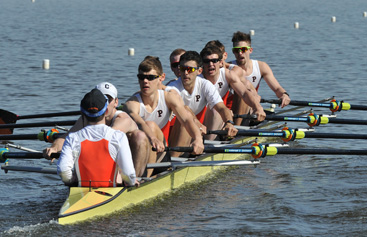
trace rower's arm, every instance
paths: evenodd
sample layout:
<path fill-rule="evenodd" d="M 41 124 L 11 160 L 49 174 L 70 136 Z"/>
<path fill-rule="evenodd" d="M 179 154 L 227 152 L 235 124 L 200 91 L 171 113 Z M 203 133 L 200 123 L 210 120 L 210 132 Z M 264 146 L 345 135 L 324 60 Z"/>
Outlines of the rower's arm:
<path fill-rule="evenodd" d="M 123 108 L 123 112 L 124 111 L 133 119 L 140 129 L 141 130 L 146 134 L 150 142 L 152 143 L 152 141 L 156 139 L 156 137 L 154 133 L 150 128 L 139 114 L 140 108 L 140 104 L 137 100 L 135 96 L 134 96 L 128 100 Z"/>
<path fill-rule="evenodd" d="M 74 183 L 76 178 L 77 177 L 73 177 L 73 173 L 72 171 L 74 168 L 74 160 L 73 153 L 70 141 L 69 142 L 70 137 L 67 137 L 65 140 L 64 146 L 63 146 L 61 155 L 60 156 L 57 166 L 57 172 L 58 174 L 61 178 L 65 185 L 70 185 Z"/>
<path fill-rule="evenodd" d="M 222 118 L 223 122 L 225 123 L 224 128 L 229 133 L 226 135 L 230 136 L 234 136 L 236 135 L 238 131 L 234 126 L 232 123 L 228 122 L 229 121 L 233 121 L 233 116 L 231 111 L 227 108 L 223 102 L 218 102 L 220 103 L 215 104 L 214 109 L 219 113 Z"/>
<path fill-rule="evenodd" d="M 194 119 L 195 116 L 186 109 L 183 101 L 179 94 L 175 91 L 168 91 L 170 92 L 165 92 L 165 97 L 167 106 L 172 110 L 181 124 L 185 126 L 185 128 L 189 134 L 193 139 L 192 145 L 194 149 L 194 154 L 201 154 L 203 151 L 204 147 L 201 135 L 201 133 L 198 126 L 195 124 Z"/>
<path fill-rule="evenodd" d="M 260 61 L 258 62 L 259 66 L 262 76 L 268 85 L 274 92 L 278 98 L 282 100 L 281 108 L 282 106 L 282 108 L 287 105 L 289 104 L 290 100 L 289 96 L 286 94 L 286 90 L 281 86 L 275 77 L 271 69 L 267 63 Z"/>
<path fill-rule="evenodd" d="M 132 132 L 138 129 L 138 127 L 134 120 L 125 112 L 121 113 L 119 113 L 115 119 L 114 123 L 112 127 L 113 129 L 123 131 L 121 132 L 127 133 Z"/>
<path fill-rule="evenodd" d="M 132 186 L 135 184 L 136 180 L 136 175 L 134 167 L 131 153 L 128 140 L 126 134 L 120 134 L 121 138 L 119 140 L 120 144 L 116 159 L 116 161 L 121 172 L 121 174 L 122 180 Z"/>
<path fill-rule="evenodd" d="M 248 105 L 253 109 L 258 121 L 262 121 L 265 119 L 266 115 L 262 107 L 258 98 L 259 98 L 256 91 L 251 88 L 247 89 L 245 85 L 237 74 L 236 71 L 232 71 L 226 70 L 226 78 L 230 85 L 235 91 L 238 95 L 240 95 L 244 102 Z"/>
<path fill-rule="evenodd" d="M 78 131 L 84 127 L 84 123 L 83 118 L 81 115 L 79 118 L 69 131 L 65 134 L 55 140 L 50 147 L 44 149 L 43 152 L 43 157 L 49 160 L 53 160 L 53 158 L 51 158 L 51 154 L 53 153 L 57 153 L 61 152 L 66 137 L 69 133 Z"/>

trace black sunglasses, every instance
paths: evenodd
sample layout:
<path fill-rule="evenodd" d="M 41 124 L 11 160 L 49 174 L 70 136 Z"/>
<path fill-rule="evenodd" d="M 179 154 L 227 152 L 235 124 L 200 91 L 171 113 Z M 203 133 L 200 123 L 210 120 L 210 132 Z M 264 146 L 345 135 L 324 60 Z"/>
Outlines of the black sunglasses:
<path fill-rule="evenodd" d="M 147 79 L 147 80 L 151 81 L 156 79 L 160 77 L 159 75 L 149 75 L 141 74 L 137 74 L 138 79 L 141 80 Z"/>
<path fill-rule="evenodd" d="M 220 61 L 222 59 L 216 58 L 218 59 L 203 59 L 203 63 L 208 64 L 211 62 L 214 64 Z"/>
<path fill-rule="evenodd" d="M 179 64 L 179 62 L 173 62 L 172 64 L 171 62 L 171 67 L 174 68 L 178 68 Z"/>

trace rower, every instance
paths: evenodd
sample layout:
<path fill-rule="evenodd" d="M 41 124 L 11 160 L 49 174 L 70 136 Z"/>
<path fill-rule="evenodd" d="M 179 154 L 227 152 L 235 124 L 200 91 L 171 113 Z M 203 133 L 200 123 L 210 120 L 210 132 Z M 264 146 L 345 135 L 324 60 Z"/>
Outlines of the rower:
<path fill-rule="evenodd" d="M 180 66 L 181 76 L 179 79 L 168 84 L 166 89 L 167 91 L 176 90 L 181 96 L 185 104 L 197 118 L 197 126 L 206 132 L 206 127 L 202 124 L 203 122 L 207 104 L 210 109 L 215 109 L 220 115 L 224 123 L 223 129 L 227 131 L 227 136 L 236 136 L 237 130 L 233 125 L 233 117 L 231 112 L 224 104 L 218 92 L 212 83 L 198 76 L 198 75 L 202 73 L 202 60 L 199 54 L 194 51 L 186 51 L 180 58 Z M 172 130 L 173 135 L 169 142 L 170 146 L 186 146 L 190 143 L 190 138 L 186 132 L 181 128 L 183 127 L 180 121 L 175 121 Z M 182 154 L 179 152 L 172 152 L 171 156 L 178 156 Z"/>
<path fill-rule="evenodd" d="M 203 152 L 204 146 L 199 128 L 194 124 L 194 120 L 192 116 L 185 108 L 182 99 L 176 91 L 165 91 L 159 89 L 161 84 L 165 77 L 159 57 L 147 56 L 139 65 L 137 77 L 138 77 L 140 88 L 140 92 L 134 94 L 125 104 L 124 109 L 133 119 L 137 123 L 141 130 L 145 132 L 150 141 L 151 147 L 155 148 L 157 152 L 150 151 L 149 163 L 155 163 L 163 160 L 164 157 L 165 141 L 178 139 L 178 136 L 171 139 L 170 126 L 170 119 L 173 112 L 189 135 L 193 140 L 190 146 L 194 149 L 193 154 L 197 155 Z M 152 176 L 153 170 L 149 169 L 147 172 L 147 177 Z"/>
<path fill-rule="evenodd" d="M 134 166 L 138 177 L 142 176 L 145 170 L 146 165 L 148 161 L 149 155 L 149 142 L 147 137 L 143 131 L 139 130 L 135 122 L 131 119 L 129 115 L 124 112 L 117 110 L 116 108 L 118 105 L 118 93 L 116 87 L 112 84 L 108 82 L 102 82 L 94 87 L 98 89 L 105 95 L 106 95 L 109 101 L 108 108 L 108 113 L 105 120 L 107 125 L 115 129 L 123 132 L 127 134 L 133 158 Z M 51 159 L 50 155 L 53 153 L 57 153 L 61 151 L 66 135 L 62 137 L 55 140 L 50 147 L 44 149 L 43 154 L 46 159 Z M 80 117 L 75 124 L 68 132 L 75 132 L 85 127 L 87 123 L 83 117 Z"/>
<path fill-rule="evenodd" d="M 83 187 L 116 187 L 119 183 L 119 172 L 121 175 L 121 179 L 128 185 L 139 185 L 137 180 L 127 137 L 125 133 L 114 129 L 106 125 L 106 116 L 108 113 L 108 99 L 99 89 L 94 89 L 85 95 L 80 104 L 81 111 L 83 119 L 87 121 L 87 126 L 76 132 L 68 135 L 65 140 L 57 166 L 57 171 L 65 185 L 72 186 L 77 185 Z"/>
<path fill-rule="evenodd" d="M 254 87 L 258 90 L 262 77 L 274 92 L 278 98 L 282 100 L 282 102 L 280 105 L 282 108 L 286 106 L 290 103 L 290 99 L 289 95 L 285 89 L 281 86 L 275 77 L 271 69 L 267 63 L 262 61 L 254 60 L 250 59 L 250 55 L 253 51 L 253 48 L 251 46 L 251 35 L 242 32 L 238 31 L 233 34 L 232 40 L 233 44 L 232 51 L 236 59 L 230 62 L 231 65 L 229 67 L 230 69 L 235 65 L 239 66 L 244 72 L 244 77 L 252 83 Z"/>
<path fill-rule="evenodd" d="M 237 95 L 239 95 L 245 103 L 251 107 L 254 115 L 256 116 L 258 121 L 263 121 L 266 115 L 261 105 L 257 95 L 256 91 L 247 88 L 241 81 L 241 80 L 234 71 L 231 71 L 224 67 L 221 67 L 220 64 L 223 57 L 222 51 L 218 47 L 214 46 L 208 46 L 203 49 L 200 53 L 203 61 L 203 74 L 204 78 L 210 81 L 215 87 L 218 91 L 223 100 L 226 101 L 230 93 L 230 89 L 233 89 Z M 215 130 L 223 128 L 223 122 L 220 116 L 216 111 L 212 109 L 208 109 L 205 116 L 204 123 L 208 130 Z M 212 134 L 207 137 L 207 139 L 212 140 L 216 135 Z"/>

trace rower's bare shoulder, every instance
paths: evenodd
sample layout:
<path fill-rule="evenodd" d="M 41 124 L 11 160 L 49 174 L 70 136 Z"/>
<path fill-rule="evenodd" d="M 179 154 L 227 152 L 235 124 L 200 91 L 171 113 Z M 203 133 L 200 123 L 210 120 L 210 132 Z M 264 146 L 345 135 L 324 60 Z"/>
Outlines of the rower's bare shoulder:
<path fill-rule="evenodd" d="M 129 115 L 124 111 L 123 111 L 117 115 L 115 119 L 131 119 Z"/>
<path fill-rule="evenodd" d="M 179 93 L 175 90 L 171 90 L 169 91 L 165 91 L 165 96 L 166 104 L 173 110 L 174 110 L 176 106 L 180 104 L 182 101 L 182 105 L 183 103 L 182 99 Z"/>

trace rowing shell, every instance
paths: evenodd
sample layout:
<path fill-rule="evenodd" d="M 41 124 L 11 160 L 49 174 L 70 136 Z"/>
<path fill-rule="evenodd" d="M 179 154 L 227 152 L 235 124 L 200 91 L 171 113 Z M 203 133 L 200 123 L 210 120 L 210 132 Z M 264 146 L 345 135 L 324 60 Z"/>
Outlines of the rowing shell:
<path fill-rule="evenodd" d="M 144 182 L 138 188 L 134 187 L 106 187 L 100 188 L 78 187 L 70 187 L 69 195 L 59 212 L 58 219 L 59 224 L 71 224 L 92 218 L 98 216 L 103 216 L 132 206 L 154 198 L 167 192 L 174 190 L 183 186 L 189 184 L 202 180 L 214 171 L 224 167 L 219 166 L 205 166 L 201 167 L 192 167 L 180 168 L 169 171 L 149 181 Z M 251 155 L 224 153 L 206 154 L 197 158 L 196 161 L 220 161 L 240 159 L 248 159 Z M 254 136 L 250 138 L 239 138 L 235 139 L 230 143 L 240 146 L 248 144 L 254 140 Z M 258 142 L 273 141 L 275 138 L 267 138 L 258 138 Z M 268 126 L 275 124 L 275 122 L 269 122 Z"/>
<path fill-rule="evenodd" d="M 221 168 L 220 166 L 205 166 L 201 167 L 189 167 L 176 169 L 149 181 L 142 183 L 139 188 L 131 187 L 106 187 L 100 188 L 78 187 L 70 187 L 69 196 L 63 205 L 59 213 L 58 220 L 59 224 L 70 224 L 88 219 L 92 217 L 105 215 L 138 204 L 162 194 L 179 188 L 186 184 L 201 180 L 214 171 Z M 247 155 L 239 154 L 220 153 L 222 154 L 210 154 L 200 157 L 195 161 L 222 161 L 240 159 L 241 155 L 244 159 Z M 239 139 L 233 142 L 233 144 L 245 144 L 254 138 L 248 138 L 246 139 Z"/>

